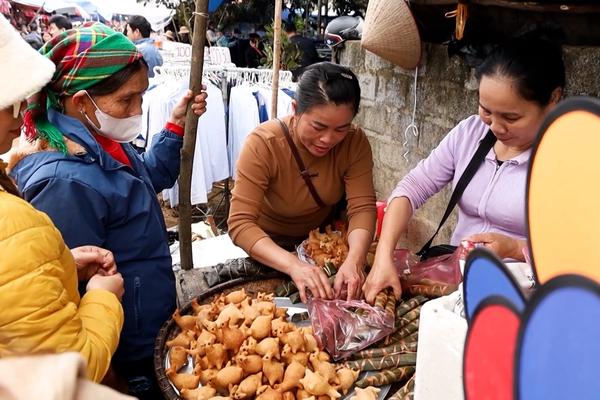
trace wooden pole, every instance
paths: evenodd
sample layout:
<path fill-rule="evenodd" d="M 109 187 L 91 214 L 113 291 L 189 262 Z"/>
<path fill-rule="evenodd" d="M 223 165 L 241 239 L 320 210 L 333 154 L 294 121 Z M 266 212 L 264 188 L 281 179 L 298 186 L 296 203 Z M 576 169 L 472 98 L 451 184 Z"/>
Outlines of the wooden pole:
<path fill-rule="evenodd" d="M 320 39 L 322 36 L 322 0 L 318 0 L 318 5 L 317 24 L 317 34 Z"/>
<path fill-rule="evenodd" d="M 311 0 L 307 0 L 306 2 L 305 11 L 305 22 L 303 35 L 306 36 L 310 30 L 310 20 L 311 4 Z"/>
<path fill-rule="evenodd" d="M 320 38 L 324 37 L 325 32 L 328 22 L 328 14 L 329 2 L 328 0 L 324 0 L 325 10 L 324 19 L 323 35 L 318 38 Z"/>
<path fill-rule="evenodd" d="M 277 116 L 278 94 L 279 84 L 279 74 L 281 62 L 281 24 L 282 0 L 275 0 L 275 9 L 273 27 L 274 25 L 273 56 L 273 66 L 272 89 L 271 118 L 276 118 Z"/>
<path fill-rule="evenodd" d="M 179 182 L 179 233 L 181 266 L 183 270 L 189 270 L 193 268 L 191 229 L 191 213 L 192 209 L 191 202 L 191 182 L 198 123 L 198 116 L 193 113 L 190 102 L 187 110 L 184 141 L 181 153 L 181 164 Z M 196 0 L 195 5 L 193 38 L 192 43 L 192 55 L 189 87 L 196 97 L 201 91 L 204 56 L 204 47 L 208 15 L 208 0 Z"/>

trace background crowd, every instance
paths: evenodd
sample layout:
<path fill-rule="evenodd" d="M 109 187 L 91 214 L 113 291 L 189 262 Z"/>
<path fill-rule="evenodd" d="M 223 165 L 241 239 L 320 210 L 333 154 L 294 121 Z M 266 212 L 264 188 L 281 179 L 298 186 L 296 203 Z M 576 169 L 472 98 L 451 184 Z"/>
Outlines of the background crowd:
<path fill-rule="evenodd" d="M 271 47 L 272 33 L 267 33 L 268 29 L 263 24 L 222 26 L 210 21 L 207 30 L 205 45 L 229 48 L 232 63 L 238 67 L 259 68 L 269 68 L 272 62 L 265 47 Z M 162 58 L 158 50 L 167 41 L 191 45 L 191 32 L 188 26 L 183 25 L 176 29 L 176 25 L 172 22 L 158 32 L 154 31 L 147 19 L 142 16 L 136 15 L 116 18 L 102 22 L 116 31 L 124 34 L 137 45 L 149 65 L 149 76 L 153 77 L 153 66 L 162 65 Z M 30 21 L 21 16 L 5 16 L 30 46 L 37 50 L 60 33 L 83 24 L 81 18 L 57 14 L 50 16 L 39 16 Z M 285 46 L 290 46 L 294 50 L 291 61 L 284 60 L 283 68 L 292 70 L 296 79 L 305 67 L 324 60 L 317 50 L 316 41 L 303 35 L 296 26 L 294 19 L 290 17 L 283 25 Z"/>

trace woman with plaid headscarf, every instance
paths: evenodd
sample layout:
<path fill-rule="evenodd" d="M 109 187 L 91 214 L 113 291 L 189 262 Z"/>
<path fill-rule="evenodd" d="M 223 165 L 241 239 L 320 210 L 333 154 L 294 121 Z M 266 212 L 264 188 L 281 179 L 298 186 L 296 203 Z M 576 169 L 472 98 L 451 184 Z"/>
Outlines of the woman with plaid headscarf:
<path fill-rule="evenodd" d="M 147 67 L 135 45 L 123 35 L 99 23 L 92 23 L 63 33 L 49 41 L 40 51 L 57 66 L 53 77 L 30 105 L 25 117 L 26 135 L 34 141 L 33 146 L 20 150 L 19 155 L 13 162 L 11 174 L 25 199 L 49 215 L 71 248 L 87 243 L 111 250 L 125 282 L 123 301 L 125 320 L 118 349 L 114 357 L 113 365 L 119 374 L 128 380 L 130 393 L 142 398 L 154 398 L 153 390 L 158 397 L 152 358 L 155 338 L 162 324 L 170 317 L 176 306 L 176 293 L 165 224 L 156 194 L 173 185 L 178 176 L 186 109 L 193 96 L 190 91 L 174 109 L 167 125 L 153 140 L 147 152 L 139 156 L 129 143 L 140 131 L 142 95 L 148 86 Z M 207 94 L 203 93 L 195 98 L 191 107 L 197 115 L 204 114 Z"/>
<path fill-rule="evenodd" d="M 123 293 L 123 279 L 117 272 L 112 252 L 91 246 L 68 249 L 60 234 L 47 215 L 37 210 L 21 198 L 14 184 L 5 173 L 5 164 L 0 158 L 0 303 L 4 306 L 0 316 L 0 360 L 31 354 L 78 352 L 87 364 L 88 377 L 97 382 L 101 381 L 109 368 L 112 355 L 116 349 L 123 324 L 123 310 L 120 300 Z M 7 152 L 11 147 L 13 140 L 19 136 L 23 122 L 22 112 L 26 107 L 25 99 L 51 81 L 56 66 L 30 47 L 4 16 L 0 16 L 0 154 Z M 5 375 L 0 387 L 0 398 L 11 397 L 6 390 L 14 381 Z M 78 281 L 86 281 L 85 292 L 78 293 Z M 5 367 L 9 368 L 10 361 L 4 361 Z"/>

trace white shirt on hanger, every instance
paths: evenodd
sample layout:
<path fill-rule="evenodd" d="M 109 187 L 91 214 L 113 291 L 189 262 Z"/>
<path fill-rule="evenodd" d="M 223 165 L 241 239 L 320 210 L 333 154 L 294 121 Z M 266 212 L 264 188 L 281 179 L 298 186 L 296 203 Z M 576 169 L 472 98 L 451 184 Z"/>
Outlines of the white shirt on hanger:
<path fill-rule="evenodd" d="M 249 133 L 253 131 L 260 123 L 258 107 L 256 99 L 252 93 L 257 89 L 245 84 L 239 86 L 235 86 L 231 89 L 229 105 L 229 142 L 228 144 L 231 176 L 235 179 L 236 175 L 236 164 L 244 142 Z"/>
<path fill-rule="evenodd" d="M 281 118 L 286 116 L 292 114 L 292 98 L 287 94 L 281 90 L 278 90 L 277 109 L 277 118 Z M 272 96 L 272 92 L 270 88 L 263 87 L 259 87 L 258 90 L 265 100 L 266 105 L 268 114 L 270 119 L 274 117 L 271 114 Z"/>
<path fill-rule="evenodd" d="M 225 124 L 225 112 L 222 91 L 216 86 L 210 82 L 205 82 L 208 96 L 206 112 L 199 118 L 197 136 L 199 140 L 195 149 L 200 149 L 200 157 L 204 165 L 204 169 L 206 188 L 206 192 L 211 192 L 213 183 L 226 179 L 230 176 L 229 165 L 229 160 L 227 148 L 227 132 Z"/>
<path fill-rule="evenodd" d="M 229 166 L 226 141 L 226 133 L 224 107 L 221 89 L 206 81 L 208 95 L 207 104 L 207 111 L 199 118 L 192 175 L 191 200 L 192 205 L 207 203 L 207 193 L 211 191 L 213 183 L 225 179 L 229 176 Z M 153 135 L 148 135 L 148 132 L 159 132 L 165 125 L 173 108 L 184 95 L 188 87 L 187 81 L 183 80 L 179 82 L 173 81 L 164 82 L 144 95 L 143 112 L 143 135 L 149 136 L 147 140 L 147 147 L 151 145 Z M 163 199 L 169 202 L 172 208 L 177 205 L 179 200 L 178 184 L 176 183 L 173 188 L 163 191 Z"/>

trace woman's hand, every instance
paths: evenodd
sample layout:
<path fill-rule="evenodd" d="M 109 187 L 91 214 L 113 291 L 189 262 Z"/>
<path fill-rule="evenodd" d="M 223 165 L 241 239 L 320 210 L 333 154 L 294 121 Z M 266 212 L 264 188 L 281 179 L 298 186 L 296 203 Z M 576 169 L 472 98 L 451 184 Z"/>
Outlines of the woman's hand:
<path fill-rule="evenodd" d="M 107 276 L 116 274 L 117 270 L 113 254 L 108 250 L 95 246 L 81 246 L 70 250 L 72 254 L 77 268 L 78 278 L 81 281 L 86 281 L 91 279 L 94 275 L 98 274 L 103 276 Z"/>
<path fill-rule="evenodd" d="M 86 291 L 97 290 L 106 290 L 114 294 L 121 302 L 124 291 L 124 281 L 120 273 L 116 273 L 109 276 L 103 276 L 98 274 L 91 277 L 86 287 Z"/>
<path fill-rule="evenodd" d="M 363 287 L 366 301 L 372 305 L 377 294 L 387 287 L 391 287 L 396 298 L 400 298 L 402 292 L 397 270 L 393 262 L 392 255 L 381 256 L 379 257 L 376 256 L 374 263 Z"/>
<path fill-rule="evenodd" d="M 290 269 L 290 276 L 298 288 L 302 303 L 306 303 L 306 289 L 310 290 L 310 291 L 314 297 L 330 299 L 333 298 L 333 291 L 326 275 L 324 271 L 320 268 L 299 260 Z"/>
<path fill-rule="evenodd" d="M 345 262 L 338 269 L 334 283 L 335 298 L 339 298 L 344 287 L 347 289 L 347 300 L 359 299 L 361 295 L 361 289 L 365 280 L 364 266 L 347 258 Z"/>
<path fill-rule="evenodd" d="M 168 122 L 184 127 L 185 125 L 186 114 L 187 112 L 187 107 L 193 96 L 192 90 L 188 90 L 186 94 L 178 103 L 174 108 L 168 121 Z M 200 116 L 204 114 L 206 110 L 207 99 L 206 86 L 202 84 L 202 92 L 194 98 L 194 102 L 191 106 L 192 111 L 198 116 Z"/>
<path fill-rule="evenodd" d="M 488 233 L 474 234 L 465 239 L 476 243 L 480 243 L 493 252 L 497 256 L 502 259 L 511 259 L 525 261 L 524 255 L 522 249 L 526 246 L 526 242 L 521 240 L 515 239 L 503 234 L 490 232 Z"/>

